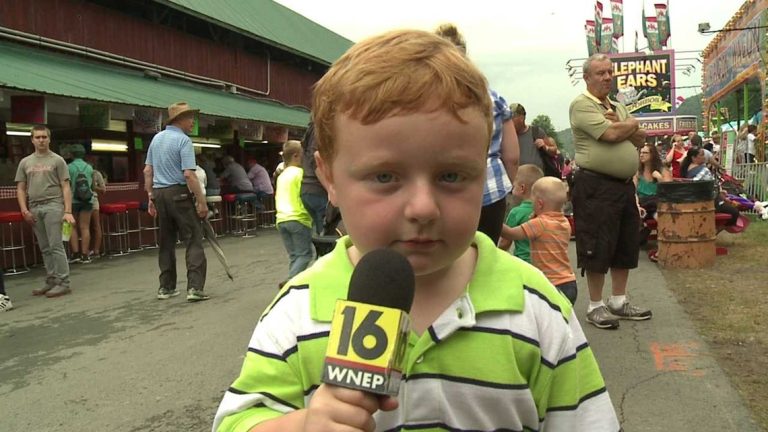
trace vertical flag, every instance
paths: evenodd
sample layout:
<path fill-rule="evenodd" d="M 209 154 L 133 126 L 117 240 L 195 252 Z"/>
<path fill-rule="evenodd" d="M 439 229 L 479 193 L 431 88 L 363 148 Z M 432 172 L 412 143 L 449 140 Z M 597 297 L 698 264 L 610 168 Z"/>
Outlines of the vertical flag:
<path fill-rule="evenodd" d="M 644 9 L 644 5 L 643 7 L 642 18 L 642 26 L 641 26 L 643 33 L 644 37 L 646 38 L 648 37 L 647 26 L 647 20 Z"/>
<path fill-rule="evenodd" d="M 639 45 L 638 38 L 639 38 L 637 30 L 635 30 L 635 41 L 634 50 L 635 52 L 639 52 Z"/>
<path fill-rule="evenodd" d="M 669 14 L 669 1 L 667 0 L 666 11 L 666 23 L 667 37 L 664 43 L 665 47 L 668 43 L 668 40 L 671 35 L 670 15 Z"/>
<path fill-rule="evenodd" d="M 669 34 L 667 15 L 667 5 L 662 3 L 657 3 L 653 6 L 655 6 L 656 12 L 656 16 L 658 32 L 658 38 L 660 45 L 666 45 Z"/>
<path fill-rule="evenodd" d="M 613 37 L 612 40 L 610 52 L 611 54 L 615 54 L 619 53 L 619 38 L 615 37 Z"/>
<path fill-rule="evenodd" d="M 603 17 L 602 21 L 601 36 L 599 47 L 599 52 L 604 53 L 610 53 L 612 48 L 613 32 L 613 22 L 612 18 Z"/>
<path fill-rule="evenodd" d="M 613 36 L 618 39 L 624 35 L 623 16 L 623 0 L 610 0 L 612 14 L 613 24 Z"/>
<path fill-rule="evenodd" d="M 598 50 L 600 49 L 601 39 L 601 34 L 603 17 L 603 7 L 602 3 L 598 0 L 595 5 L 595 37 L 596 43 Z"/>
<path fill-rule="evenodd" d="M 650 50 L 655 51 L 660 50 L 661 48 L 657 23 L 657 17 L 647 17 L 646 20 L 647 37 L 648 43 Z"/>
<path fill-rule="evenodd" d="M 587 20 L 585 26 L 585 31 L 587 40 L 588 50 L 588 55 L 591 56 L 597 52 L 597 48 L 595 32 L 595 21 Z"/>

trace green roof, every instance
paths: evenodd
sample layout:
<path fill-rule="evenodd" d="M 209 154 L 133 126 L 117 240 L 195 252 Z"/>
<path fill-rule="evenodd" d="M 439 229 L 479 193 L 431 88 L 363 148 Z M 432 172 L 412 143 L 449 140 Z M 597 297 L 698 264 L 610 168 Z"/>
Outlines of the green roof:
<path fill-rule="evenodd" d="M 205 114 L 223 117 L 260 121 L 304 128 L 309 120 L 309 112 L 304 109 L 286 106 L 274 101 L 251 98 L 164 77 L 158 80 L 145 77 L 143 72 L 86 60 L 78 57 L 49 52 L 26 46 L 0 42 L 0 87 L 4 87 L 82 99 L 146 107 L 165 108 L 174 102 L 185 101 Z"/>
<path fill-rule="evenodd" d="M 201 0 L 154 0 L 157 2 L 248 35 L 269 44 L 330 65 L 354 43 L 288 8 L 271 0 L 229 0 L 223 1 Z"/>

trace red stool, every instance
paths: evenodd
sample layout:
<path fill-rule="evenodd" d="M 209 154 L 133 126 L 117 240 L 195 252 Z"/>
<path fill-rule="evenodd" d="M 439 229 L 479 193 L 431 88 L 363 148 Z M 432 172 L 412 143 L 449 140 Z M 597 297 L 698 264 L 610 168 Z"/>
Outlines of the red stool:
<path fill-rule="evenodd" d="M 118 203 L 126 205 L 126 213 L 125 217 L 127 238 L 127 248 L 128 252 L 134 252 L 142 250 L 140 235 L 141 231 L 141 226 L 140 201 L 128 201 Z M 136 243 L 135 247 L 132 246 L 132 236 L 135 235 Z M 136 223 L 132 228 L 131 219 Z M 131 216 L 131 212 L 133 212 L 133 219 Z"/>
<path fill-rule="evenodd" d="M 261 198 L 261 201 L 263 208 L 262 210 L 258 212 L 259 218 L 259 228 L 274 228 L 276 223 L 276 212 L 275 205 L 274 194 L 271 195 L 266 195 Z"/>
<path fill-rule="evenodd" d="M 102 218 L 103 235 L 106 240 L 105 253 L 110 256 L 118 256 L 125 255 L 128 253 L 127 210 L 126 204 L 114 203 L 112 204 L 100 204 L 100 211 Z M 117 243 L 117 249 L 113 248 L 113 241 Z"/>
<path fill-rule="evenodd" d="M 24 219 L 21 212 L 0 212 L 0 252 L 2 252 L 3 266 L 5 270 L 5 274 L 12 275 L 25 273 L 29 271 L 26 260 L 26 253 L 24 239 Z M 17 251 L 21 251 L 21 267 L 17 267 L 17 263 L 16 259 Z M 6 254 L 10 255 L 11 266 L 8 266 Z"/>
<path fill-rule="evenodd" d="M 226 233 L 230 234 L 234 234 L 235 232 L 236 219 L 233 219 L 237 216 L 236 213 L 236 194 L 225 194 L 221 196 L 224 203 L 226 203 L 223 207 L 226 209 L 227 213 L 225 220 L 225 227 Z"/>
<path fill-rule="evenodd" d="M 211 216 L 208 220 L 214 230 L 214 233 L 218 236 L 223 234 L 223 228 L 222 226 L 224 221 L 223 214 L 222 197 L 217 195 L 211 196 L 206 196 L 206 202 L 210 210 L 209 215 Z"/>

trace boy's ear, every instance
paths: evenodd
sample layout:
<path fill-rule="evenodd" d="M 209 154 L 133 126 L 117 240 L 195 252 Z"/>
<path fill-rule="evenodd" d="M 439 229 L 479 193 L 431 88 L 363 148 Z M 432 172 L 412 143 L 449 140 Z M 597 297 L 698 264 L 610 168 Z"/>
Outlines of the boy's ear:
<path fill-rule="evenodd" d="M 316 164 L 316 174 L 321 183 L 326 190 L 328 194 L 329 201 L 335 206 L 337 206 L 336 200 L 336 196 L 331 167 L 320 155 L 318 151 L 315 151 L 314 156 Z"/>

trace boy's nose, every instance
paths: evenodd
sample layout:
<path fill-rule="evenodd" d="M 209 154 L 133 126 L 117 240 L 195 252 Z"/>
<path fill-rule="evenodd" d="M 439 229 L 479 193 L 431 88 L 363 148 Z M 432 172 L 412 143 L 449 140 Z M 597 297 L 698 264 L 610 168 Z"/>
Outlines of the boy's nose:
<path fill-rule="evenodd" d="M 408 220 L 414 221 L 420 224 L 424 224 L 437 219 L 440 215 L 440 210 L 436 198 L 435 192 L 431 186 L 427 184 L 418 184 L 408 190 L 408 200 L 405 211 L 405 215 Z"/>

